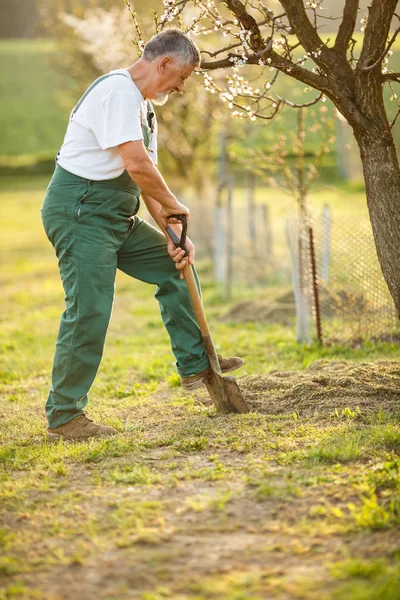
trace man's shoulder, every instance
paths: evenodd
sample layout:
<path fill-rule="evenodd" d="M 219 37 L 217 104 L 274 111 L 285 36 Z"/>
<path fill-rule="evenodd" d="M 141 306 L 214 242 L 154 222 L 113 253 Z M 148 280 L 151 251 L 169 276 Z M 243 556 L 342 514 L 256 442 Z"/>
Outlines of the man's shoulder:
<path fill-rule="evenodd" d="M 142 99 L 140 94 L 133 82 L 128 72 L 123 70 L 116 70 L 105 74 L 101 77 L 97 87 L 98 87 L 98 91 L 103 94 L 101 95 L 118 93 L 120 92 L 130 94 L 136 97 L 140 100 Z"/>

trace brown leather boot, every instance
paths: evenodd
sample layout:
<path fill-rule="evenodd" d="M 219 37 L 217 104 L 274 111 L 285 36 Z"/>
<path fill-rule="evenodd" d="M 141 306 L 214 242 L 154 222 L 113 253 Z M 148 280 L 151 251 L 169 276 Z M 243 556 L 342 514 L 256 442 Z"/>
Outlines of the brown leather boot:
<path fill-rule="evenodd" d="M 238 357 L 234 357 L 224 358 L 220 355 L 218 354 L 217 356 L 222 373 L 225 373 L 233 371 L 243 366 L 244 362 L 243 358 Z"/>
<path fill-rule="evenodd" d="M 47 437 L 54 439 L 60 439 L 83 440 L 92 437 L 97 437 L 114 435 L 118 432 L 112 427 L 102 426 L 95 423 L 83 414 L 82 414 L 67 423 L 56 428 L 49 428 L 47 431 Z"/>
<path fill-rule="evenodd" d="M 211 374 L 211 369 L 212 368 L 208 367 L 200 373 L 191 376 L 185 377 L 181 377 L 181 383 L 183 388 L 190 391 L 194 390 L 200 387 L 206 383 L 209 378 Z M 234 357 L 224 358 L 218 354 L 217 356 L 222 373 L 225 373 L 233 371 L 241 367 L 244 363 L 243 359 L 239 357 Z"/>

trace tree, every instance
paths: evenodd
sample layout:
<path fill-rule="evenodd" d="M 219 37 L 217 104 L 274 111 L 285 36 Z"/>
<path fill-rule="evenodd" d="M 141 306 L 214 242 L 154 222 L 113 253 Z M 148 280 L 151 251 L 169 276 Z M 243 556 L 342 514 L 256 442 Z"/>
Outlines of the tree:
<path fill-rule="evenodd" d="M 156 25 L 159 29 L 175 19 L 191 19 L 190 30 L 213 41 L 212 47 L 202 48 L 203 59 L 201 67 L 205 73 L 206 88 L 218 92 L 236 113 L 251 119 L 272 119 L 284 104 L 297 108 L 329 98 L 351 126 L 360 151 L 365 182 L 368 207 L 379 261 L 399 316 L 400 312 L 400 169 L 392 129 L 399 113 L 389 122 L 383 98 L 384 84 L 400 83 L 400 73 L 389 71 L 387 61 L 400 27 L 390 36 L 391 23 L 395 15 L 397 0 L 371 0 L 367 15 L 363 19 L 362 40 L 354 33 L 359 14 L 359 0 L 345 0 L 339 27 L 333 40 L 327 39 L 320 34 L 321 25 L 330 17 L 323 12 L 323 0 L 269 0 L 268 5 L 260 0 L 249 0 L 245 3 L 238 0 L 164 0 L 165 11 L 159 19 L 156 15 Z M 279 75 L 294 79 L 319 92 L 313 101 L 301 105 L 272 92 Z M 255 89 L 250 81 L 239 75 L 239 70 L 244 68 L 245 74 L 257 68 L 257 83 L 261 80 L 266 69 L 273 71 L 272 80 Z M 209 72 L 218 69 L 229 70 L 228 86 L 224 89 L 214 81 Z M 219 44 L 215 50 L 215 39 Z"/>

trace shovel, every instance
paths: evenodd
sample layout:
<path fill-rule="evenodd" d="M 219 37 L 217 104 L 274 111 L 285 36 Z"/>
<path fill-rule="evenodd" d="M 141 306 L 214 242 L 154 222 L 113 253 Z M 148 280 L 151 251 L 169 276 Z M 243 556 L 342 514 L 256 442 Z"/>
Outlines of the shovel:
<path fill-rule="evenodd" d="M 223 377 L 219 363 L 215 347 L 213 343 L 199 292 L 193 272 L 192 267 L 187 260 L 183 272 L 188 288 L 193 307 L 198 323 L 211 368 L 211 375 L 209 379 L 205 384 L 211 399 L 219 412 L 229 413 L 233 412 L 240 413 L 247 413 L 249 410 L 235 378 L 231 376 Z M 172 215 L 181 222 L 183 226 L 180 239 L 169 225 L 167 228 L 167 232 L 176 246 L 184 250 L 187 257 L 187 250 L 185 246 L 187 229 L 187 220 L 186 215 Z"/>

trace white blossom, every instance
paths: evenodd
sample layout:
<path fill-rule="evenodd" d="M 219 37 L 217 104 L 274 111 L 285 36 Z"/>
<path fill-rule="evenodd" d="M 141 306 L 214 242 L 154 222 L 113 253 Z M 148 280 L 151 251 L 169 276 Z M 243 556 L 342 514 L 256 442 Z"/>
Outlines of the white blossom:
<path fill-rule="evenodd" d="M 85 12 L 85 19 L 80 19 L 72 15 L 62 13 L 60 17 L 64 23 L 73 30 L 80 42 L 81 49 L 91 55 L 97 68 L 103 73 L 125 65 L 129 51 L 129 41 L 132 37 L 132 20 L 126 8 L 113 7 L 109 10 L 98 8 Z M 144 42 L 140 42 L 138 47 L 143 50 Z"/>

